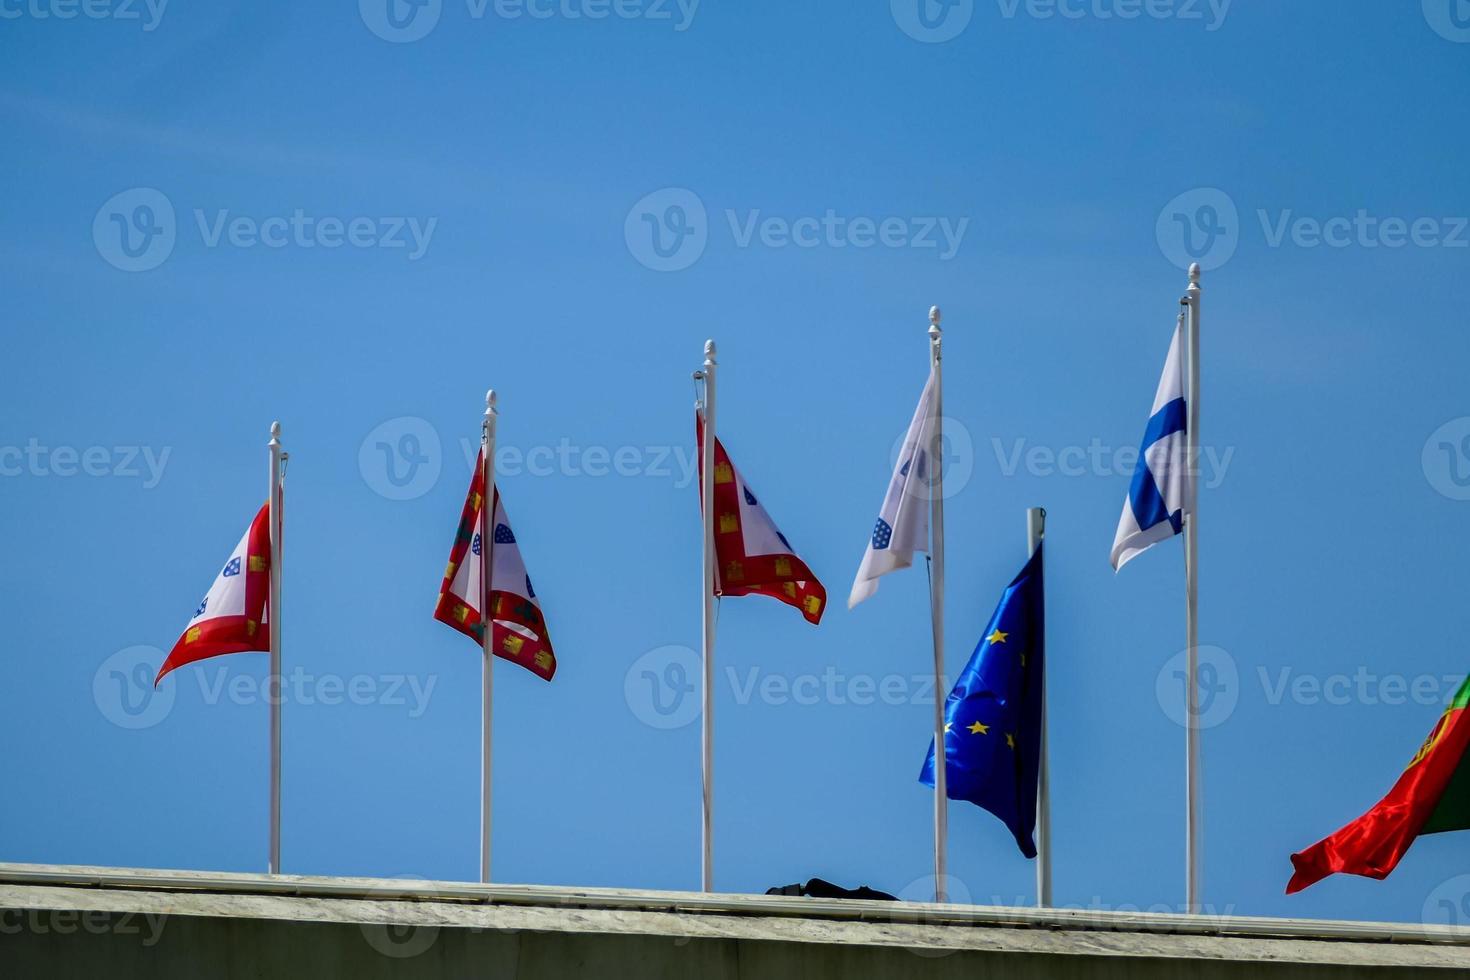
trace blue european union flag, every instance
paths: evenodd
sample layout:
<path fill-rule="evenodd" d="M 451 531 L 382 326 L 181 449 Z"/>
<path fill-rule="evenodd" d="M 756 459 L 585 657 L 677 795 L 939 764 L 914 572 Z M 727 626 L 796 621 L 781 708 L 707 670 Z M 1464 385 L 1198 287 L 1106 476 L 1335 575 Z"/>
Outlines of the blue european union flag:
<path fill-rule="evenodd" d="M 949 799 L 968 801 L 992 813 L 1006 824 L 1026 858 L 1037 856 L 1034 842 L 1044 685 L 1044 618 L 1043 547 L 1039 545 L 1029 561 L 1005 591 L 980 642 L 948 698 L 945 710 L 946 784 Z M 919 780 L 933 787 L 935 759 L 933 740 Z"/>

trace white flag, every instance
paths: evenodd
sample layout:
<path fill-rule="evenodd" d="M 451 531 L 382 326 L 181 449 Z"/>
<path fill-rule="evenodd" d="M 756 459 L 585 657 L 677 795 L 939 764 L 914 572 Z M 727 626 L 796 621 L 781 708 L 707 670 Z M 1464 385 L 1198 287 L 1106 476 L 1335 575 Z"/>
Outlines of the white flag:
<path fill-rule="evenodd" d="M 935 427 L 935 376 L 932 368 L 903 444 L 883 503 L 849 597 L 849 609 L 876 593 L 880 577 L 890 572 L 912 566 L 914 551 L 928 551 L 930 505 L 932 492 L 930 478 L 930 449 Z"/>
<path fill-rule="evenodd" d="M 1187 413 L 1182 327 L 1177 327 L 1173 337 L 1111 553 L 1112 566 L 1117 570 L 1152 545 L 1182 532 L 1185 515 L 1193 512 L 1195 485 L 1187 467 Z"/>

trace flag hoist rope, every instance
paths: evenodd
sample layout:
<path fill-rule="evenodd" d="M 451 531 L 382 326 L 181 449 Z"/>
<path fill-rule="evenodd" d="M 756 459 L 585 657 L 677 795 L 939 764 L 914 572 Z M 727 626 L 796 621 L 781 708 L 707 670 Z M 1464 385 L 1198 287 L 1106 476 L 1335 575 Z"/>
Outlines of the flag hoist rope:
<path fill-rule="evenodd" d="M 480 598 L 482 630 L 482 733 L 480 851 L 480 881 L 487 884 L 491 879 L 493 695 L 493 611 L 491 607 L 494 539 L 493 524 L 497 498 L 494 459 L 498 416 L 496 392 L 492 389 L 486 392 L 486 407 L 482 424 L 482 467 L 483 489 L 480 513 L 481 593 Z"/>
<path fill-rule="evenodd" d="M 281 578 L 283 518 L 283 485 L 288 454 L 283 451 L 280 439 L 282 425 L 277 421 L 272 423 L 270 440 L 268 444 L 270 463 L 268 524 L 270 541 L 270 566 L 268 578 L 269 681 L 267 689 L 270 706 L 270 740 L 269 835 L 268 873 L 277 874 L 281 872 L 280 848 L 282 723 Z"/>

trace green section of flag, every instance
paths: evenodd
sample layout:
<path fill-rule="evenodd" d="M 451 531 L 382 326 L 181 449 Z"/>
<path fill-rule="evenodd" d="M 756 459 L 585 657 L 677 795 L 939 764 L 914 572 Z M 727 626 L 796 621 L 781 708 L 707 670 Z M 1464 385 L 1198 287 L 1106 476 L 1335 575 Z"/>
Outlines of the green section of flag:
<path fill-rule="evenodd" d="M 1426 834 L 1470 829 L 1470 759 L 1463 755 L 1456 763 L 1454 772 L 1420 833 Z M 1470 724 L 1470 715 L 1465 712 L 1470 703 L 1470 678 L 1466 679 L 1451 702 L 1448 713 L 1444 721 L 1442 740 L 1454 726 Z M 1441 751 L 1443 747 L 1437 746 L 1432 752 Z"/>

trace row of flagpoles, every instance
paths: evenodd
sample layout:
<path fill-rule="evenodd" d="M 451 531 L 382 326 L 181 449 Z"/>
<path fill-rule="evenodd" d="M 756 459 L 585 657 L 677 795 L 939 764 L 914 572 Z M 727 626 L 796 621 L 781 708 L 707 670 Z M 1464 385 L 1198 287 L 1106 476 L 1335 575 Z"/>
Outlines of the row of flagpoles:
<path fill-rule="evenodd" d="M 919 778 L 934 786 L 934 868 L 936 901 L 947 898 L 947 800 L 968 800 L 1005 821 L 1025 855 L 1036 858 L 1037 904 L 1051 905 L 1051 846 L 1046 729 L 1042 557 L 1045 511 L 1035 507 L 1027 513 L 1027 564 L 1005 592 L 984 636 L 946 701 L 936 699 L 932 747 Z M 791 605 L 815 625 L 825 611 L 827 592 L 772 520 L 717 438 L 717 365 L 715 343 L 708 341 L 702 366 L 694 373 L 702 531 L 701 887 L 713 892 L 714 789 L 713 756 L 716 599 L 728 596 L 763 594 Z M 1158 541 L 1183 532 L 1186 547 L 1187 743 L 1186 893 L 1188 910 L 1199 910 L 1201 828 L 1198 707 L 1196 493 L 1193 475 L 1198 455 L 1200 283 L 1194 266 L 1112 552 L 1115 570 Z M 551 681 L 557 666 L 547 627 L 495 483 L 496 395 L 487 393 L 480 451 L 433 616 L 478 641 L 483 661 L 481 773 L 480 880 L 491 881 L 493 660 L 508 659 Z M 935 307 L 928 328 L 930 370 L 849 597 L 849 609 L 875 595 L 881 576 L 912 566 L 915 552 L 927 553 L 935 691 L 941 690 L 945 671 L 944 599 L 943 376 L 941 316 Z M 270 654 L 270 689 L 279 690 L 281 671 L 281 582 L 285 462 L 277 422 L 270 429 L 270 495 L 159 670 L 158 679 L 182 665 L 221 654 L 265 650 Z M 281 698 L 270 700 L 270 873 L 280 873 Z"/>

